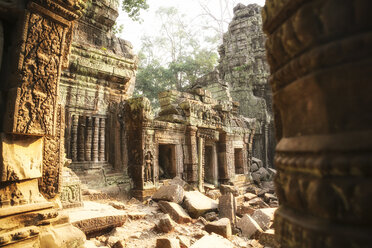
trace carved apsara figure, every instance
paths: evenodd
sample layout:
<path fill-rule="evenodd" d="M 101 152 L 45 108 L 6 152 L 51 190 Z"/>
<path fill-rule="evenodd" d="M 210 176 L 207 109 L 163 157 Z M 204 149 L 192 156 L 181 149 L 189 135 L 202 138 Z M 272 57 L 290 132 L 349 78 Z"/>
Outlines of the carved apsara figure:
<path fill-rule="evenodd" d="M 152 177 L 153 158 L 153 157 L 150 151 L 149 150 L 145 156 L 145 160 L 144 175 L 144 181 L 147 182 L 151 182 L 153 178 Z"/>

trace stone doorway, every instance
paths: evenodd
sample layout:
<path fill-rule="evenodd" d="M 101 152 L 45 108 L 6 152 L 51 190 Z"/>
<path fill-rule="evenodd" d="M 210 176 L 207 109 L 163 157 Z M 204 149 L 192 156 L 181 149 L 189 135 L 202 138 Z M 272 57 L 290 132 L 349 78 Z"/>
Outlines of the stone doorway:
<path fill-rule="evenodd" d="M 177 174 L 176 163 L 176 146 L 172 144 L 159 144 L 159 154 L 158 158 L 159 166 L 159 179 L 170 179 L 174 178 Z"/>
<path fill-rule="evenodd" d="M 218 184 L 217 167 L 216 151 L 214 146 L 210 145 L 206 145 L 205 147 L 204 162 L 204 181 L 211 184 L 216 185 Z"/>
<path fill-rule="evenodd" d="M 243 157 L 243 149 L 241 148 L 235 148 L 234 151 L 235 168 L 235 174 L 244 174 Z"/>

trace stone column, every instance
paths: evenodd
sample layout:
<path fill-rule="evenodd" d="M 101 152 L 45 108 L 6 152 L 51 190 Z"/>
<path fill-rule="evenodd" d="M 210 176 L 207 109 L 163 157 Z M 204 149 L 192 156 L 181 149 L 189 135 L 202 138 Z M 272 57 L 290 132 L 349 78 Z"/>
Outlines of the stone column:
<path fill-rule="evenodd" d="M 273 89 L 276 131 L 278 140 L 274 162 L 278 172 L 275 182 L 280 204 L 274 220 L 276 238 L 282 247 L 371 247 L 372 241 L 371 229 L 372 217 L 371 211 L 372 201 L 372 86 L 372 35 L 371 16 L 372 2 L 368 0 L 350 1 L 316 0 L 304 1 L 267 0 L 263 13 L 264 29 L 268 36 L 266 44 L 268 61 L 271 68 L 270 82 Z"/>
<path fill-rule="evenodd" d="M 198 137 L 198 188 L 200 192 L 204 192 L 203 183 L 204 183 L 203 172 L 203 159 L 204 155 L 203 152 L 204 141 L 202 137 Z"/>
<path fill-rule="evenodd" d="M 78 115 L 72 115 L 72 119 L 71 136 L 71 158 L 73 162 L 77 161 L 78 159 L 77 145 L 78 139 L 78 122 L 79 118 Z"/>
<path fill-rule="evenodd" d="M 79 116 L 78 125 L 78 138 L 77 145 L 78 157 L 78 161 L 85 161 L 85 135 L 86 121 L 86 117 L 84 116 Z"/>
<path fill-rule="evenodd" d="M 185 164 L 186 170 L 186 178 L 187 182 L 192 183 L 197 183 L 198 179 L 197 174 L 198 160 L 197 139 L 196 135 L 197 129 L 197 128 L 193 126 L 189 126 L 187 127 L 187 131 L 186 144 L 188 153 L 187 154 L 187 159 Z"/>
<path fill-rule="evenodd" d="M 100 119 L 97 117 L 93 117 L 93 134 L 92 155 L 92 159 L 94 162 L 98 162 L 99 160 L 99 127 Z"/>
<path fill-rule="evenodd" d="M 106 125 L 105 120 L 106 122 L 105 118 L 100 118 L 99 136 L 99 161 L 105 161 L 105 123 Z"/>
<path fill-rule="evenodd" d="M 85 161 L 91 161 L 92 159 L 92 136 L 93 132 L 92 127 L 92 117 L 87 117 L 86 120 L 86 124 L 85 147 Z"/>

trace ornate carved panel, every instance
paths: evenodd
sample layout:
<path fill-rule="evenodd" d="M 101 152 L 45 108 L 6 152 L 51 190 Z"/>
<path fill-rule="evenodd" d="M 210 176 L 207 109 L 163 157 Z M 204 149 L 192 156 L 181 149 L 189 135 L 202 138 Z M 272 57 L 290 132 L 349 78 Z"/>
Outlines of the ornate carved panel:
<path fill-rule="evenodd" d="M 8 116 L 11 120 L 5 125 L 8 132 L 24 134 L 45 135 L 55 135 L 55 122 L 57 107 L 58 83 L 62 60 L 66 29 L 66 25 L 46 17 L 38 12 L 26 12 L 23 43 L 21 47 L 21 53 L 19 63 L 19 67 L 20 81 L 17 89 L 10 92 L 11 106 L 8 110 Z M 40 6 L 36 9 L 44 11 Z"/>
<path fill-rule="evenodd" d="M 50 199 L 55 197 L 59 193 L 61 184 L 60 179 L 61 181 L 62 166 L 64 162 L 63 160 L 64 148 L 64 125 L 65 121 L 64 116 L 64 108 L 59 104 L 57 115 L 56 130 L 56 136 L 44 136 L 43 166 L 43 174 L 42 179 L 39 185 L 40 191 L 46 198 Z"/>

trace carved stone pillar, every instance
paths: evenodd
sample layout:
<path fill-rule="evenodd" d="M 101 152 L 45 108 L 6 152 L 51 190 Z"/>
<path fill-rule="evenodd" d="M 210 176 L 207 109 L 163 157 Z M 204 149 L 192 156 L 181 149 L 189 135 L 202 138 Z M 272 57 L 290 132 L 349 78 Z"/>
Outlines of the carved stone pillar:
<path fill-rule="evenodd" d="M 92 159 L 92 136 L 93 132 L 92 128 L 92 117 L 87 117 L 86 120 L 86 127 L 85 144 L 85 161 L 91 161 Z"/>
<path fill-rule="evenodd" d="M 99 122 L 100 124 L 99 119 L 98 117 L 93 117 L 93 136 L 92 153 L 92 159 L 94 162 L 98 162 L 99 160 Z"/>
<path fill-rule="evenodd" d="M 202 137 L 198 137 L 198 188 L 200 192 L 204 192 L 204 188 L 203 187 L 204 183 L 203 170 L 204 148 L 204 140 Z"/>
<path fill-rule="evenodd" d="M 193 126 L 188 126 L 187 129 L 187 133 L 186 142 L 188 154 L 185 165 L 187 171 L 186 172 L 186 178 L 187 182 L 192 183 L 197 183 L 198 179 L 198 175 L 197 171 L 198 167 L 198 160 L 197 139 L 196 135 L 197 131 L 197 128 Z"/>
<path fill-rule="evenodd" d="M 77 145 L 78 139 L 78 122 L 79 120 L 78 115 L 72 115 L 72 120 L 71 137 L 71 158 L 73 162 L 76 162 L 78 159 Z"/>
<path fill-rule="evenodd" d="M 266 44 L 268 61 L 271 68 L 270 82 L 273 89 L 276 131 L 279 143 L 276 148 L 275 163 L 278 172 L 275 182 L 280 204 L 275 217 L 275 234 L 281 247 L 371 247 L 372 242 L 371 215 L 372 197 L 372 83 L 372 31 L 371 18 L 372 0 L 338 1 L 333 0 L 309 1 L 267 0 L 263 13 L 264 30 L 269 35 Z"/>
<path fill-rule="evenodd" d="M 99 136 L 99 161 L 105 161 L 105 131 L 106 119 L 104 118 L 100 118 Z"/>
<path fill-rule="evenodd" d="M 7 69 L 1 76 L 3 86 L 9 86 L 4 91 L 7 101 L 5 117 L 1 119 L 4 133 L 0 135 L 0 246 L 13 247 L 45 247 L 49 244 L 62 244 L 68 247 L 82 247 L 84 240 L 84 236 L 68 223 L 66 218 L 58 216 L 55 203 L 49 202 L 56 200 L 60 189 L 61 168 L 63 164 L 64 110 L 58 102 L 58 87 L 60 74 L 62 66 L 66 61 L 71 41 L 67 34 L 72 30 L 72 21 L 79 17 L 82 1 L 32 0 L 28 1 L 0 1 L 0 20 L 10 18 L 2 23 L 12 23 L 13 30 L 8 26 L 5 46 L 6 52 Z M 65 232 L 70 232 L 67 238 Z"/>
<path fill-rule="evenodd" d="M 86 121 L 86 117 L 84 116 L 79 116 L 78 127 L 78 139 L 77 143 L 78 157 L 78 161 L 85 161 L 85 137 Z"/>

